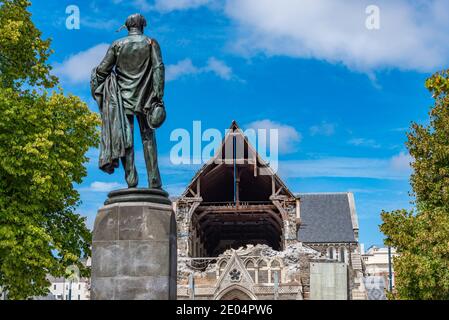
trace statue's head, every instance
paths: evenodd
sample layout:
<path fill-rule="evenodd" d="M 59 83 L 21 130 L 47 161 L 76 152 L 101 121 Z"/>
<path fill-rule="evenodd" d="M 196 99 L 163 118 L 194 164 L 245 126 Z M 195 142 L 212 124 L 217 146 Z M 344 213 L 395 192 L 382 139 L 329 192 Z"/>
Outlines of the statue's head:
<path fill-rule="evenodd" d="M 147 26 L 147 22 L 144 16 L 136 13 L 137 14 L 130 15 L 127 19 L 125 23 L 126 29 L 127 27 L 128 31 L 132 29 L 137 29 L 143 32 L 144 28 Z"/>

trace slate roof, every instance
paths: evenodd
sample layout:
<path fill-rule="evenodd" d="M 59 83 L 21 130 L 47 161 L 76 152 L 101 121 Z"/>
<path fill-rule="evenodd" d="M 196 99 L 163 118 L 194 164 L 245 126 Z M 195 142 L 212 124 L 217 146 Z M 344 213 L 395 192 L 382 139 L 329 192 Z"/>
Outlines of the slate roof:
<path fill-rule="evenodd" d="M 298 240 L 307 243 L 324 243 L 328 242 L 332 243 L 343 242 L 357 242 L 353 229 L 358 229 L 357 216 L 355 210 L 353 196 L 351 193 L 318 193 L 316 194 L 301 194 L 297 195 L 300 199 L 300 209 L 301 225 L 298 231 Z"/>

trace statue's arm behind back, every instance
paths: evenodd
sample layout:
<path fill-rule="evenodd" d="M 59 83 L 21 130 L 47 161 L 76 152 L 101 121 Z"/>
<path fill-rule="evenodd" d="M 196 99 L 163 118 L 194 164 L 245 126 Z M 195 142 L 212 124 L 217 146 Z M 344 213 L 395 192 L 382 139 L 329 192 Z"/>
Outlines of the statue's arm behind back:
<path fill-rule="evenodd" d="M 108 50 L 104 58 L 98 67 L 94 68 L 91 75 L 91 92 L 92 96 L 97 102 L 101 111 L 102 108 L 101 95 L 97 96 L 96 92 L 99 87 L 104 83 L 107 78 L 111 73 L 116 63 L 116 59 L 115 44 L 113 44 Z"/>
<path fill-rule="evenodd" d="M 116 63 L 116 47 L 114 43 L 108 50 L 105 57 L 104 58 L 97 68 L 97 75 L 100 79 L 98 80 L 103 81 L 111 74 L 111 73 Z"/>

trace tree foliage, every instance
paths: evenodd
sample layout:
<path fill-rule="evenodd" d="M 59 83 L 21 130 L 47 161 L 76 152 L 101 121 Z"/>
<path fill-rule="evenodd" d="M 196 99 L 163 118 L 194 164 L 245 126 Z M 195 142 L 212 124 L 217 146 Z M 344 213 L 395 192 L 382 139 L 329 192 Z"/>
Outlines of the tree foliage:
<path fill-rule="evenodd" d="M 74 187 L 74 183 L 81 183 L 86 174 L 85 164 L 88 160 L 85 155 L 88 149 L 98 143 L 98 117 L 78 97 L 64 95 L 61 89 L 54 89 L 59 81 L 50 74 L 51 67 L 47 60 L 51 53 L 49 40 L 42 40 L 40 31 L 33 24 L 28 8 L 30 4 L 27 0 L 0 0 L 0 227 L 0 286 L 7 291 L 10 299 L 22 299 L 47 293 L 49 284 L 46 275 L 63 276 L 67 266 L 76 265 L 81 271 L 81 275 L 87 275 L 88 271 L 80 261 L 90 254 L 91 235 L 85 224 L 85 220 L 76 213 L 76 208 L 79 203 L 79 195 Z"/>
<path fill-rule="evenodd" d="M 387 237 L 385 243 L 396 248 L 401 255 L 394 260 L 396 287 L 394 298 L 403 299 L 449 299 L 449 71 L 444 71 L 434 75 L 426 81 L 426 86 L 432 94 L 435 100 L 435 106 L 429 111 L 430 121 L 428 125 L 413 123 L 408 138 L 407 147 L 414 160 L 412 164 L 413 171 L 411 182 L 416 208 L 412 213 L 402 210 L 391 212 L 383 212 L 381 230 Z"/>
<path fill-rule="evenodd" d="M 55 77 L 50 75 L 51 66 L 46 62 L 52 52 L 50 48 L 50 40 L 43 40 L 41 37 L 41 32 L 36 28 L 31 19 L 31 14 L 26 10 L 31 3 L 27 0 L 0 0 L 0 77 L 3 87 L 11 87 L 20 88 L 25 82 L 31 86 L 38 85 L 42 85 L 48 88 L 52 87 L 58 82 Z"/>

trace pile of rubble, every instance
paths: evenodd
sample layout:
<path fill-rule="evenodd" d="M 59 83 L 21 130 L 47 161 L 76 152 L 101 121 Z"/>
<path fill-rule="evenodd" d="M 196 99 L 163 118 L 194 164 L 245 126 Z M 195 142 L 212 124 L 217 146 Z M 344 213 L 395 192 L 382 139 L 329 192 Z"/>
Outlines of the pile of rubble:
<path fill-rule="evenodd" d="M 236 250 L 234 249 L 229 249 L 216 258 L 195 259 L 195 260 L 185 257 L 178 257 L 178 278 L 184 278 L 192 273 L 196 276 L 204 277 L 211 272 L 215 273 L 216 268 L 216 264 L 221 258 L 230 257 L 235 251 L 243 260 L 246 257 L 277 258 L 283 262 L 283 265 L 287 272 L 287 278 L 289 274 L 293 276 L 299 272 L 301 268 L 301 261 L 307 261 L 311 259 L 318 259 L 323 258 L 320 253 L 300 243 L 296 243 L 287 246 L 284 251 L 279 251 L 273 250 L 269 245 L 247 245 Z"/>

